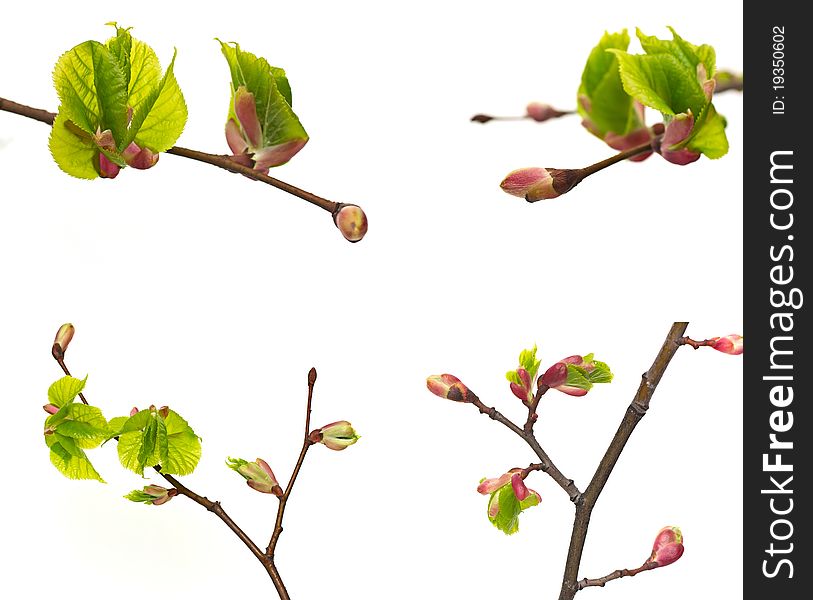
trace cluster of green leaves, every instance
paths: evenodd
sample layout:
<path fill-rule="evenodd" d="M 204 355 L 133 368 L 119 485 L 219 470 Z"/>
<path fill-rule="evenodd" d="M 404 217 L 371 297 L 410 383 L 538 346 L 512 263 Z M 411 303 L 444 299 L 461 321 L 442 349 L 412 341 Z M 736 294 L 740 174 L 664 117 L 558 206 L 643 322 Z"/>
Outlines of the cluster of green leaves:
<path fill-rule="evenodd" d="M 613 380 L 613 374 L 606 363 L 594 359 L 594 353 L 583 356 L 583 364 L 590 365 L 590 369 L 573 364 L 567 364 L 567 377 L 566 386 L 586 390 L 590 390 L 594 384 L 609 383 Z"/>
<path fill-rule="evenodd" d="M 297 140 L 308 141 L 308 135 L 292 108 L 292 91 L 284 69 L 269 65 L 268 60 L 241 49 L 238 43 L 225 43 L 219 40 L 223 54 L 228 62 L 232 83 L 232 100 L 230 105 L 228 118 L 240 123 L 234 108 L 234 95 L 239 87 L 243 86 L 254 96 L 257 115 L 262 133 L 262 147 L 271 147 Z"/>
<path fill-rule="evenodd" d="M 157 154 L 173 146 L 183 130 L 187 117 L 187 107 L 173 72 L 175 55 L 163 75 L 157 56 L 150 46 L 132 37 L 128 30 L 111 23 L 117 34 L 104 44 L 93 40 L 81 43 L 62 55 L 56 64 L 53 77 L 60 104 L 50 138 L 50 150 L 60 169 L 75 177 L 93 179 L 99 176 L 98 165 L 100 151 L 118 166 L 126 166 L 122 153 L 132 142 Z M 114 146 L 101 147 L 98 142 L 99 134 L 106 131 L 112 132 Z"/>
<path fill-rule="evenodd" d="M 522 350 L 519 356 L 519 368 L 525 369 L 528 373 L 531 381 L 534 381 L 540 367 L 541 361 L 536 358 L 537 348 L 535 344 L 532 349 L 526 349 Z M 516 369 L 506 372 L 506 379 L 510 382 L 519 385 L 524 385 Z"/>
<path fill-rule="evenodd" d="M 185 420 L 172 410 L 152 407 L 129 417 L 116 417 L 107 422 L 99 408 L 75 402 L 86 382 L 67 375 L 53 383 L 48 390 L 49 403 L 58 409 L 56 413 L 48 416 L 45 421 L 44 439 L 50 450 L 51 461 L 62 474 L 71 479 L 90 479 L 104 481 L 89 460 L 84 450 L 95 448 L 114 437 L 118 440 L 118 454 L 122 466 L 143 476 L 145 467 L 159 466 L 164 474 L 189 475 L 198 464 L 201 454 L 200 440 Z"/>
<path fill-rule="evenodd" d="M 660 111 L 666 126 L 675 116 L 690 113 L 695 121 L 690 135 L 673 149 L 685 148 L 713 159 L 722 157 L 729 150 L 725 130 L 725 119 L 716 112 L 711 99 L 716 66 L 714 49 L 708 45 L 696 46 L 686 41 L 670 28 L 673 40 L 664 40 L 636 32 L 645 54 L 632 54 L 627 52 L 630 40 L 626 30 L 616 33 L 606 33 L 590 54 L 583 73 L 580 87 L 578 109 L 588 129 L 603 139 L 608 134 L 626 135 L 644 125 L 641 111 L 637 110 L 636 103 Z"/>

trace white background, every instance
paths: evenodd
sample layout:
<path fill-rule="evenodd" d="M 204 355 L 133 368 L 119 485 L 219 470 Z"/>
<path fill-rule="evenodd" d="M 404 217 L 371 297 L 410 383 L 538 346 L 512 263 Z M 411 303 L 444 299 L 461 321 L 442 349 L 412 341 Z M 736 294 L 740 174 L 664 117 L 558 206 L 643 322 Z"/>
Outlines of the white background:
<path fill-rule="evenodd" d="M 312 139 L 294 161 L 271 174 L 331 199 L 362 204 L 370 218 L 370 233 L 359 245 L 346 244 L 325 212 L 272 188 L 168 154 L 149 172 L 124 171 L 115 181 L 78 181 L 60 172 L 48 154 L 46 125 L 0 112 L 0 368 L 5 388 L 0 536 L 4 587 L 23 599 L 60 589 L 64 598 L 206 598 L 235 593 L 275 596 L 262 567 L 216 518 L 182 497 L 158 509 L 129 503 L 120 496 L 146 482 L 118 467 L 113 446 L 90 453 L 108 484 L 64 480 L 52 467 L 40 435 L 47 386 L 61 375 L 49 352 L 53 334 L 65 320 L 78 326 L 67 360 L 76 375 L 90 374 L 86 396 L 110 417 L 150 404 L 168 404 L 186 417 L 203 439 L 203 460 L 187 485 L 221 503 L 263 547 L 270 533 L 277 501 L 249 490 L 222 462 L 227 455 L 264 458 L 286 479 L 300 449 L 307 370 L 319 368 L 312 425 L 349 418 L 364 438 L 342 454 L 313 447 L 291 498 L 277 563 L 294 598 L 492 597 L 497 592 L 550 600 L 558 595 L 573 511 L 564 493 L 542 473 L 527 480 L 543 497 L 542 505 L 523 514 L 519 533 L 509 538 L 489 525 L 477 481 L 534 460 L 520 440 L 470 407 L 436 399 L 425 390 L 425 375 L 456 373 L 489 404 L 520 420 L 524 412 L 503 378 L 522 348 L 538 342 L 544 367 L 569 354 L 593 352 L 612 366 L 616 379 L 579 400 L 552 392 L 545 397 L 537 432 L 557 465 L 584 489 L 673 320 L 687 319 L 694 338 L 742 332 L 742 96 L 729 92 L 715 101 L 728 120 L 731 150 L 725 158 L 677 168 L 656 157 L 640 164 L 623 164 L 590 178 L 565 197 L 532 205 L 502 193 L 497 185 L 508 171 L 523 166 L 579 167 L 606 157 L 611 152 L 570 117 L 547 123 L 468 123 L 474 112 L 518 113 L 530 99 L 572 107 L 584 59 L 603 31 L 638 26 L 665 38 L 668 23 L 693 43 L 713 43 L 721 68 L 742 69 L 742 14 L 715 3 L 455 2 L 141 3 L 108 3 L 8 3 L 0 23 L 0 96 L 53 111 L 58 104 L 49 77 L 58 54 L 87 39 L 107 39 L 109 19 L 129 26 L 167 62 L 177 46 L 176 73 L 189 105 L 189 122 L 178 144 L 213 152 L 228 151 L 222 131 L 229 97 L 228 70 L 214 37 L 236 41 L 289 72 L 295 108 Z M 596 577 L 644 562 L 658 528 L 673 523 L 684 530 L 687 553 L 673 566 L 579 593 L 583 599 L 733 597 L 741 595 L 741 360 L 717 352 L 680 349 L 593 513 L 580 576 Z"/>

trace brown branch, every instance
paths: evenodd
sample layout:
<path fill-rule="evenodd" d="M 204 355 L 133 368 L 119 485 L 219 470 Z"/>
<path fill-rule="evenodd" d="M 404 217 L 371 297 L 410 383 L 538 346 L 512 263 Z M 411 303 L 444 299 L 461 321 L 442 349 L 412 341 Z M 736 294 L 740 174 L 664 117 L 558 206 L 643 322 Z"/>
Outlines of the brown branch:
<path fill-rule="evenodd" d="M 595 586 L 602 587 L 608 582 L 617 579 L 628 576 L 631 577 L 636 575 L 641 572 L 650 570 L 656 568 L 657 563 L 651 562 L 647 562 L 637 569 L 623 569 L 617 570 L 601 578 L 591 579 L 585 578 L 579 581 L 577 585 L 579 591 L 587 587 Z"/>
<path fill-rule="evenodd" d="M 707 340 L 697 341 L 692 339 L 688 337 L 682 337 L 678 342 L 679 345 L 686 345 L 690 346 L 695 350 L 701 347 L 708 346 L 712 346 L 715 344 L 715 340 L 705 339 Z"/>
<path fill-rule="evenodd" d="M 646 413 L 655 390 L 674 355 L 681 344 L 682 336 L 688 326 L 688 322 L 676 322 L 672 326 L 652 365 L 647 372 L 642 375 L 642 381 L 617 430 L 583 495 L 581 503 L 577 503 L 575 516 L 559 600 L 571 600 L 580 589 L 577 578 L 592 511 L 626 444 L 636 426 Z"/>
<path fill-rule="evenodd" d="M 264 183 L 298 197 L 327 211 L 335 217 L 345 204 L 331 201 L 306 191 L 275 178 L 258 172 L 249 167 L 235 162 L 227 155 L 217 155 L 176 146 L 166 151 L 166 153 L 198 161 L 218 167 L 234 173 L 238 173 L 256 181 Z M 4 98 L 0 98 L 0 111 L 5 111 L 29 118 L 52 126 L 57 114 L 45 110 L 26 106 Z"/>
<path fill-rule="evenodd" d="M 269 543 L 265 553 L 268 559 L 273 563 L 276 546 L 283 530 L 283 520 L 285 509 L 293 488 L 294 484 L 303 464 L 307 451 L 314 442 L 309 439 L 311 410 L 314 385 L 317 377 L 317 373 L 315 368 L 311 368 L 308 374 L 308 390 L 304 438 L 303 445 L 298 459 L 289 481 L 283 494 L 280 499 L 274 529 Z"/>
<path fill-rule="evenodd" d="M 542 376 L 540 376 L 537 381 L 537 390 L 535 395 L 528 407 L 528 416 L 523 428 L 526 433 L 531 434 L 533 433 L 533 428 L 538 416 L 536 411 L 543 395 L 549 390 L 548 386 L 542 383 Z"/>
<path fill-rule="evenodd" d="M 265 554 L 241 528 L 235 522 L 222 507 L 219 501 L 213 501 L 192 491 L 171 475 L 162 473 L 160 465 L 154 465 L 154 470 L 177 490 L 178 494 L 186 497 L 213 513 L 225 523 L 229 528 L 246 546 L 261 563 L 268 573 L 279 595 L 281 600 L 291 600 L 275 566 L 272 558 Z M 65 364 L 64 359 L 58 358 L 57 361 L 66 375 L 71 376 L 70 372 Z"/>
<path fill-rule="evenodd" d="M 571 501 L 578 505 L 581 501 L 582 494 L 572 479 L 567 478 L 555 465 L 539 443 L 532 431 L 527 431 L 517 425 L 494 408 L 486 406 L 470 389 L 466 400 L 478 408 L 479 412 L 502 424 L 519 436 L 530 446 L 541 462 L 537 470 L 545 472 L 567 493 Z"/>

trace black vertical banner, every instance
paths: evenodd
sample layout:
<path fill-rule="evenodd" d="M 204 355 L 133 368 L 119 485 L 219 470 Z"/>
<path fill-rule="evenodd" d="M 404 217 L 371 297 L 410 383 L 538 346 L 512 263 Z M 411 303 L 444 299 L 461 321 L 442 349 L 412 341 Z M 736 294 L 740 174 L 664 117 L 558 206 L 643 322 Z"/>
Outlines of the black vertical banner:
<path fill-rule="evenodd" d="M 813 172 L 810 155 L 808 116 L 810 103 L 804 94 L 810 77 L 809 26 L 801 11 L 805 3 L 745 3 L 745 126 L 744 205 L 745 331 L 746 335 L 744 403 L 744 597 L 794 599 L 811 598 L 807 558 L 811 550 L 807 514 L 813 509 L 809 499 L 811 450 L 809 348 L 812 331 L 805 304 L 811 272 L 810 240 L 813 235 L 813 216 L 807 205 L 812 199 L 810 182 Z"/>

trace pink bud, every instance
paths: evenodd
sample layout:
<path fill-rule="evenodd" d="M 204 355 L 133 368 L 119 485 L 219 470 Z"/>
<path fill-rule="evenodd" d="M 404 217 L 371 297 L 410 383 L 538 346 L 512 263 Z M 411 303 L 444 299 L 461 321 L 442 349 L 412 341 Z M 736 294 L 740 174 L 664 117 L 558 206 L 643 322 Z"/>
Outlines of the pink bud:
<path fill-rule="evenodd" d="M 105 154 L 100 152 L 99 155 L 99 175 L 103 178 L 113 179 L 118 175 L 120 168 L 117 164 L 108 159 Z"/>
<path fill-rule="evenodd" d="M 562 385 L 567 381 L 567 366 L 563 361 L 555 364 L 546 371 L 542 377 L 541 383 L 550 388 L 557 388 Z"/>
<path fill-rule="evenodd" d="M 713 343 L 711 347 L 721 352 L 732 355 L 739 355 L 743 353 L 744 349 L 743 336 L 733 334 L 723 337 L 712 338 Z"/>
<path fill-rule="evenodd" d="M 360 241 L 366 234 L 368 227 L 368 223 L 367 218 L 364 212 L 359 206 L 350 204 L 343 204 L 333 216 L 334 222 L 344 237 L 349 241 L 354 243 Z"/>
<path fill-rule="evenodd" d="M 148 485 L 143 488 L 143 492 L 148 495 L 153 497 L 154 499 L 148 503 L 156 506 L 161 505 L 172 499 L 178 492 L 176 488 L 169 489 L 156 485 Z"/>
<path fill-rule="evenodd" d="M 685 147 L 672 149 L 675 146 L 683 142 L 691 135 L 694 124 L 694 117 L 689 109 L 686 112 L 675 115 L 667 125 L 660 146 L 660 154 L 668 161 L 674 164 L 685 165 L 694 162 L 700 158 L 700 153 L 692 151 Z"/>
<path fill-rule="evenodd" d="M 246 139 L 251 150 L 262 147 L 262 129 L 257 115 L 254 95 L 248 91 L 246 87 L 241 85 L 237 89 L 234 94 L 234 110 Z"/>
<path fill-rule="evenodd" d="M 469 389 L 459 379 L 452 375 L 448 374 L 434 375 L 427 378 L 427 388 L 434 394 L 440 397 L 459 402 L 468 402 Z"/>
<path fill-rule="evenodd" d="M 112 152 L 117 151 L 116 143 L 111 130 L 101 131 L 98 127 L 97 130 L 93 137 L 94 141 L 99 148 Z"/>
<path fill-rule="evenodd" d="M 165 419 L 167 418 L 169 413 L 169 410 L 168 406 L 163 406 L 158 409 L 158 413 L 161 417 Z"/>
<path fill-rule="evenodd" d="M 511 477 L 511 482 L 512 488 L 517 499 L 521 501 L 526 499 L 530 493 L 528 488 L 525 486 L 524 481 L 520 473 L 514 473 Z"/>
<path fill-rule="evenodd" d="M 52 348 L 52 354 L 55 359 L 59 360 L 63 359 L 68 346 L 72 339 L 75 332 L 74 326 L 70 323 L 66 323 L 61 325 L 56 334 Z"/>
<path fill-rule="evenodd" d="M 57 413 L 59 409 L 59 408 L 52 404 L 47 404 L 43 406 L 43 408 L 48 414 L 52 415 Z"/>
<path fill-rule="evenodd" d="M 150 168 L 157 163 L 159 156 L 157 153 L 153 153 L 148 147 L 141 148 L 134 141 L 121 153 L 127 165 L 136 169 L 145 170 Z"/>
<path fill-rule="evenodd" d="M 519 197 L 529 199 L 530 195 L 535 199 L 551 199 L 561 195 L 553 188 L 553 178 L 547 169 L 541 168 L 523 168 L 511 172 L 502 182 L 500 186 L 506 193 Z"/>
<path fill-rule="evenodd" d="M 667 566 L 678 560 L 684 552 L 683 539 L 682 533 L 678 527 L 668 526 L 661 529 L 658 533 L 655 540 L 649 562 L 655 563 L 657 567 Z"/>
<path fill-rule="evenodd" d="M 546 121 L 546 120 L 560 116 L 561 112 L 552 107 L 551 105 L 537 102 L 530 102 L 526 108 L 526 114 L 534 120 L 538 122 Z"/>
<path fill-rule="evenodd" d="M 131 417 L 136 415 L 139 411 L 140 410 L 136 407 L 133 407 L 129 413 Z"/>
<path fill-rule="evenodd" d="M 516 397 L 524 402 L 528 402 L 528 389 L 518 384 L 511 382 L 510 384 L 510 388 L 512 392 Z"/>

